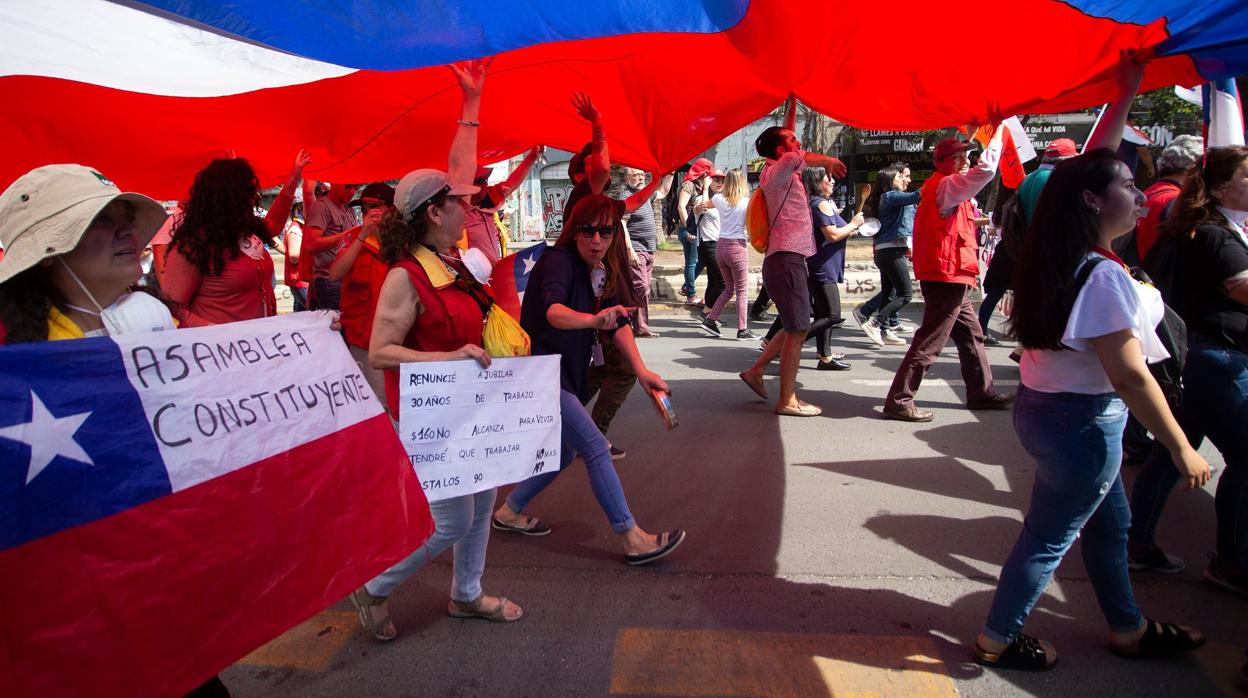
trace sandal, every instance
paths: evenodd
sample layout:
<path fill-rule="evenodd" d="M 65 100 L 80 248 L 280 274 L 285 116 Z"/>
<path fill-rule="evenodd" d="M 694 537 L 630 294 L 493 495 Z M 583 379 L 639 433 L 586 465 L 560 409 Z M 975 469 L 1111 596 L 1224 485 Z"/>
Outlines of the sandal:
<path fill-rule="evenodd" d="M 543 536 L 548 535 L 551 531 L 551 527 L 547 524 L 536 517 L 524 516 L 524 524 L 511 524 L 501 521 L 496 517 L 492 517 L 492 527 L 498 530 L 518 533 L 528 536 Z"/>
<path fill-rule="evenodd" d="M 745 371 L 739 373 L 739 378 L 744 382 L 760 397 L 764 399 L 769 399 L 763 383 L 762 377 L 753 378 Z"/>
<path fill-rule="evenodd" d="M 673 551 L 682 543 L 686 536 L 686 532 L 680 529 L 662 533 L 657 538 L 658 547 L 651 551 L 643 553 L 625 553 L 625 560 L 626 564 L 634 566 L 646 564 L 661 559 Z"/>
<path fill-rule="evenodd" d="M 368 593 L 365 586 L 363 586 L 351 593 L 349 597 L 352 604 L 356 609 L 358 617 L 365 631 L 378 641 L 385 642 L 391 641 L 397 637 L 397 630 L 390 619 L 387 603 L 387 597 L 375 597 Z"/>
<path fill-rule="evenodd" d="M 1051 669 L 1057 662 L 1056 652 L 1051 643 L 1020 633 L 1003 652 L 993 653 L 986 651 L 976 643 L 974 650 L 975 662 L 983 666 L 1002 669 L 1015 669 L 1029 671 L 1041 671 Z"/>
<path fill-rule="evenodd" d="M 1194 650 L 1204 645 L 1206 639 L 1199 632 L 1187 627 L 1169 623 L 1165 623 L 1145 618 L 1147 624 L 1145 632 L 1133 646 L 1125 646 L 1111 641 L 1110 648 L 1117 655 L 1130 658 L 1162 656 Z"/>
<path fill-rule="evenodd" d="M 519 620 L 523 615 L 523 610 L 517 604 L 510 602 L 506 596 L 496 598 L 497 604 L 488 612 L 484 610 L 483 605 L 486 596 L 483 592 L 477 599 L 471 602 L 462 602 L 452 599 L 448 605 L 448 612 L 450 616 L 457 618 L 479 618 L 494 622 L 507 623 Z"/>

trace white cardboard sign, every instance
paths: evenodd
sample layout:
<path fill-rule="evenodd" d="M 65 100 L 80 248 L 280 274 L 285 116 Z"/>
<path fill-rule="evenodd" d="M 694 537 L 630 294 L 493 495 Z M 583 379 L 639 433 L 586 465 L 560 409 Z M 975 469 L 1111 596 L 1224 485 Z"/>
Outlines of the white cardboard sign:
<path fill-rule="evenodd" d="M 400 436 L 429 502 L 470 494 L 559 469 L 561 436 L 559 356 L 495 358 L 488 369 L 471 360 L 407 363 L 400 365 Z"/>

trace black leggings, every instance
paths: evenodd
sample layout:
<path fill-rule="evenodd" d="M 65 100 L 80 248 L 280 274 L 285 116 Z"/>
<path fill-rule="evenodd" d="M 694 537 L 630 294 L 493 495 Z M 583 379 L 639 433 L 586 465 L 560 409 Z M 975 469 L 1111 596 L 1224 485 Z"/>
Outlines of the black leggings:
<path fill-rule="evenodd" d="M 725 291 L 725 283 L 719 268 L 716 255 L 717 241 L 701 241 L 698 245 L 698 268 L 705 266 L 707 276 L 707 286 L 703 297 L 708 310 L 713 307 L 717 299 Z"/>
<path fill-rule="evenodd" d="M 804 340 L 809 341 L 812 337 L 816 338 L 818 353 L 820 357 L 830 356 L 830 343 L 831 329 L 845 321 L 842 317 L 838 283 L 821 283 L 812 278 L 808 282 L 812 299 L 814 320 Z M 780 320 L 776 317 L 765 338 L 769 342 L 781 329 Z"/>

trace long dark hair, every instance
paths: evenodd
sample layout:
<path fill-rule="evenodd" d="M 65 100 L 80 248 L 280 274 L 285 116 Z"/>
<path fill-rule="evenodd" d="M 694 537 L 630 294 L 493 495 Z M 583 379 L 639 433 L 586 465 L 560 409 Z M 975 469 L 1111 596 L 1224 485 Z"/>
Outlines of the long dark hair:
<path fill-rule="evenodd" d="M 626 245 L 629 244 L 618 211 L 618 201 L 602 195 L 589 195 L 579 200 L 565 218 L 563 230 L 555 244 L 571 246 L 575 255 L 575 240 L 578 226 L 593 222 L 605 213 L 609 216 L 615 230 L 603 261 L 607 274 L 604 297 L 617 297 L 623 304 L 631 306 L 638 302 L 633 293 L 629 268 L 630 264 Z"/>
<path fill-rule="evenodd" d="M 823 198 L 821 187 L 822 180 L 828 175 L 826 168 L 817 166 L 809 166 L 804 169 L 802 179 L 807 195 L 810 199 L 819 198 Z"/>
<path fill-rule="evenodd" d="M 1169 216 L 1157 229 L 1163 235 L 1190 236 L 1199 225 L 1215 225 L 1226 228 L 1227 224 L 1223 216 L 1215 209 L 1218 204 L 1213 198 L 1211 192 L 1229 181 L 1248 158 L 1248 146 L 1229 146 L 1208 149 L 1203 163 L 1198 161 L 1193 167 Z"/>
<path fill-rule="evenodd" d="M 1013 333 L 1025 348 L 1059 350 L 1064 348 L 1060 341 L 1079 290 L 1075 283 L 1076 268 L 1098 242 L 1098 220 L 1083 199 L 1083 191 L 1103 194 L 1116 177 L 1120 164 L 1113 150 L 1101 148 L 1058 163 L 1044 186 L 1032 221 L 1025 234 L 1013 277 L 1014 309 L 1010 324 Z"/>
<path fill-rule="evenodd" d="M 63 307 L 65 300 L 59 290 L 50 282 L 46 267 L 42 265 L 36 265 L 15 275 L 0 285 L 0 322 L 5 329 L 5 344 L 44 341 L 48 340 L 48 315 L 54 304 Z"/>
<path fill-rule="evenodd" d="M 878 171 L 874 187 L 865 204 L 864 209 L 878 217 L 880 213 L 880 204 L 883 194 L 894 191 L 896 180 L 904 169 L 909 167 L 908 163 L 902 162 L 893 162 Z"/>
<path fill-rule="evenodd" d="M 272 235 L 263 221 L 255 215 L 254 209 L 259 204 L 259 183 L 253 169 L 245 159 L 215 159 L 195 176 L 181 221 L 172 231 L 172 244 L 202 275 L 217 275 L 222 272 L 227 258 L 234 259 L 240 254 L 239 242 L 255 234 L 267 243 L 272 244 Z"/>

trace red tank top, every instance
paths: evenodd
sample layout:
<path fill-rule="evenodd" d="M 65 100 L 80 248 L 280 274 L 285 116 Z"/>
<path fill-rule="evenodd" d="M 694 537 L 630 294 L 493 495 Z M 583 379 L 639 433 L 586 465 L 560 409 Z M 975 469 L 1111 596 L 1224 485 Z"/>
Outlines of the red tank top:
<path fill-rule="evenodd" d="M 488 297 L 479 302 L 472 292 L 456 283 L 435 289 L 417 259 L 409 257 L 395 263 L 390 268 L 400 268 L 406 271 L 420 299 L 421 310 L 404 339 L 403 346 L 418 351 L 453 351 L 467 344 L 482 345 L 484 320 L 482 302 L 488 303 Z M 386 369 L 384 373 L 387 403 L 392 415 L 397 418 L 399 390 L 397 369 Z"/>

